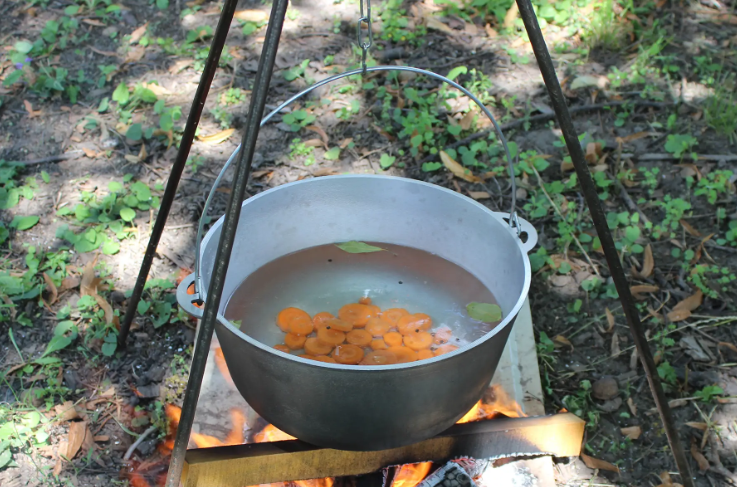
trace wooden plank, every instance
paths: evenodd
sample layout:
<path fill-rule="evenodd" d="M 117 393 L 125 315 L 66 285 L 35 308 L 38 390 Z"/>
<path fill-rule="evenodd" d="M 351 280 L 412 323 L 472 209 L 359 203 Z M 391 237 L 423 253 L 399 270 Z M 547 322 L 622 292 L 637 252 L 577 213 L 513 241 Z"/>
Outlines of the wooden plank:
<path fill-rule="evenodd" d="M 442 462 L 460 456 L 483 458 L 543 454 L 558 456 L 579 456 L 585 423 L 573 414 L 565 413 L 549 416 L 522 418 L 506 418 L 456 425 L 437 437 L 405 447 L 375 452 L 356 452 L 335 450 L 316 447 L 297 440 L 191 450 L 186 453 L 187 473 L 184 487 L 236 487 L 292 480 L 367 474 L 378 470 L 386 466 L 427 461 Z"/>

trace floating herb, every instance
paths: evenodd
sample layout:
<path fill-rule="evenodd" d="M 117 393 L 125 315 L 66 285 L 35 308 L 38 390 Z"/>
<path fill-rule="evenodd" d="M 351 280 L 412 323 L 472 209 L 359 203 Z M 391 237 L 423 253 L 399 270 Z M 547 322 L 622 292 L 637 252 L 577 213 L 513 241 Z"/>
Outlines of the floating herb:
<path fill-rule="evenodd" d="M 354 241 L 350 241 L 344 243 L 334 244 L 339 248 L 344 251 L 350 253 L 368 253 L 373 252 L 384 251 L 385 249 L 362 242 Z"/>
<path fill-rule="evenodd" d="M 488 323 L 502 320 L 502 311 L 500 307 L 495 304 L 472 302 L 465 306 L 470 317 L 476 320 Z"/>

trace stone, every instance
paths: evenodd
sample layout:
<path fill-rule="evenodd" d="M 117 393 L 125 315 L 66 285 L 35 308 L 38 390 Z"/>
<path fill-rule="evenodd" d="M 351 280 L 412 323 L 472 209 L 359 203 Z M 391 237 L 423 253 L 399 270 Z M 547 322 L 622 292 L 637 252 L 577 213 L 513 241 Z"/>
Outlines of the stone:
<path fill-rule="evenodd" d="M 620 397 L 616 397 L 613 399 L 609 400 L 597 405 L 597 406 L 601 411 L 611 413 L 615 412 L 621 407 L 623 402 Z"/>
<path fill-rule="evenodd" d="M 605 376 L 593 383 L 592 388 L 592 393 L 595 398 L 606 401 L 615 397 L 618 393 L 619 388 L 616 378 L 609 376 Z"/>

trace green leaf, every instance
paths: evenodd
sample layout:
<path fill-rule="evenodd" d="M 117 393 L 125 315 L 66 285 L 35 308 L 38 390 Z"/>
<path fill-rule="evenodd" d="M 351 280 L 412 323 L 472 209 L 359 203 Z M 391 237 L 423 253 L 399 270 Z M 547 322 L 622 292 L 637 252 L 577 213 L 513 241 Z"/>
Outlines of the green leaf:
<path fill-rule="evenodd" d="M 7 239 L 9 236 L 9 232 L 8 230 L 3 223 L 0 223 L 0 244 L 4 243 Z"/>
<path fill-rule="evenodd" d="M 393 156 L 389 156 L 388 154 L 382 154 L 379 162 L 382 169 L 387 169 L 393 165 L 397 157 Z"/>
<path fill-rule="evenodd" d="M 110 192 L 115 193 L 119 193 L 123 191 L 123 185 L 119 182 L 115 181 L 111 181 L 108 185 L 108 188 Z"/>
<path fill-rule="evenodd" d="M 125 207 L 120 210 L 120 217 L 125 221 L 129 222 L 133 220 L 136 216 L 136 212 L 133 209 Z"/>
<path fill-rule="evenodd" d="M 102 354 L 108 357 L 112 356 L 114 354 L 117 347 L 117 343 L 115 342 L 104 342 L 101 348 L 101 350 Z"/>
<path fill-rule="evenodd" d="M 442 163 L 438 162 L 435 162 L 431 163 L 423 163 L 422 167 L 422 171 L 425 172 L 430 172 L 435 171 L 443 167 Z"/>
<path fill-rule="evenodd" d="M 336 160 L 339 158 L 340 154 L 341 151 L 339 147 L 334 147 L 325 152 L 324 157 L 325 159 L 330 160 Z"/>
<path fill-rule="evenodd" d="M 635 242 L 640 236 L 641 232 L 639 228 L 640 227 L 632 226 L 628 226 L 625 230 L 625 236 L 627 240 L 631 242 Z"/>
<path fill-rule="evenodd" d="M 156 0 L 156 5 L 159 10 L 164 10 L 168 8 L 169 6 L 169 0 Z"/>
<path fill-rule="evenodd" d="M 102 113 L 108 110 L 109 106 L 109 99 L 108 97 L 104 97 L 101 101 L 98 107 L 98 113 Z"/>
<path fill-rule="evenodd" d="M 127 104 L 130 98 L 130 94 L 128 89 L 125 83 L 121 82 L 114 91 L 112 95 L 112 100 L 117 102 L 119 105 L 123 106 Z"/>
<path fill-rule="evenodd" d="M 10 225 L 11 227 L 21 231 L 29 229 L 36 225 L 39 221 L 39 216 L 15 216 Z"/>
<path fill-rule="evenodd" d="M 44 352 L 41 357 L 45 357 L 50 354 L 60 350 L 66 347 L 71 344 L 72 340 L 70 337 L 62 336 L 54 336 L 50 341 L 47 348 Z"/>
<path fill-rule="evenodd" d="M 6 76 L 6 77 L 3 81 L 3 86 L 10 86 L 18 81 L 19 81 L 23 74 L 23 70 L 15 70 Z"/>
<path fill-rule="evenodd" d="M 247 22 L 243 25 L 242 32 L 243 36 L 248 36 L 252 34 L 259 29 L 256 23 L 251 22 Z"/>
<path fill-rule="evenodd" d="M 80 9 L 80 6 L 76 5 L 69 5 L 64 9 L 64 13 L 69 16 L 72 16 L 78 13 Z"/>
<path fill-rule="evenodd" d="M 345 243 L 335 244 L 335 245 L 342 250 L 349 253 L 368 253 L 380 251 L 386 250 L 385 249 L 367 244 L 363 242 L 354 241 L 350 241 Z"/>
<path fill-rule="evenodd" d="M 472 302 L 465 306 L 470 317 L 476 320 L 488 323 L 496 322 L 502 320 L 502 309 L 496 304 Z"/>
<path fill-rule="evenodd" d="M 126 138 L 131 140 L 136 141 L 140 141 L 143 135 L 142 126 L 139 122 L 131 125 L 128 129 L 126 133 Z"/>
<path fill-rule="evenodd" d="M 76 326 L 73 321 L 69 320 L 65 320 L 58 323 L 54 330 L 54 336 L 64 336 L 67 332 L 71 333 L 70 337 L 73 341 L 78 335 L 78 330 Z"/>
<path fill-rule="evenodd" d="M 47 184 L 50 182 L 50 178 L 49 174 L 45 171 L 41 171 L 41 176 L 43 181 Z"/>
<path fill-rule="evenodd" d="M 28 41 L 27 41 L 22 40 L 15 43 L 14 46 L 15 51 L 16 51 L 22 54 L 26 54 L 30 52 L 33 48 L 33 44 Z"/>
<path fill-rule="evenodd" d="M 463 74 L 466 74 L 468 71 L 467 67 L 463 66 L 457 66 L 450 71 L 447 76 L 448 79 L 453 80 L 459 76 Z"/>
<path fill-rule="evenodd" d="M 5 467 L 11 462 L 12 458 L 12 454 L 10 449 L 5 449 L 4 451 L 0 452 L 0 468 L 4 468 Z"/>
<path fill-rule="evenodd" d="M 117 242 L 110 240 L 108 240 L 103 244 L 102 249 L 103 254 L 108 255 L 113 255 L 118 253 L 120 249 L 120 244 Z"/>
<path fill-rule="evenodd" d="M 142 315 L 146 313 L 149 309 L 151 305 L 150 302 L 144 300 L 140 300 L 137 306 L 137 310 L 138 314 Z"/>

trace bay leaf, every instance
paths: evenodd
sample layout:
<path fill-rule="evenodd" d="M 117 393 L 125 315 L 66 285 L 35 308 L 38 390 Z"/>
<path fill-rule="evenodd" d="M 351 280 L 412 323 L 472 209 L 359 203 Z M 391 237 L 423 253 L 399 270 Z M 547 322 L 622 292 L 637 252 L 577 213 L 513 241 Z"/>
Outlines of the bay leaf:
<path fill-rule="evenodd" d="M 339 248 L 344 251 L 350 253 L 368 253 L 381 251 L 386 250 L 376 246 L 370 245 L 364 242 L 354 241 L 349 241 L 344 243 L 334 244 Z"/>
<path fill-rule="evenodd" d="M 502 318 L 502 309 L 496 304 L 472 302 L 465 306 L 470 317 L 476 320 L 488 323 L 500 321 Z"/>

